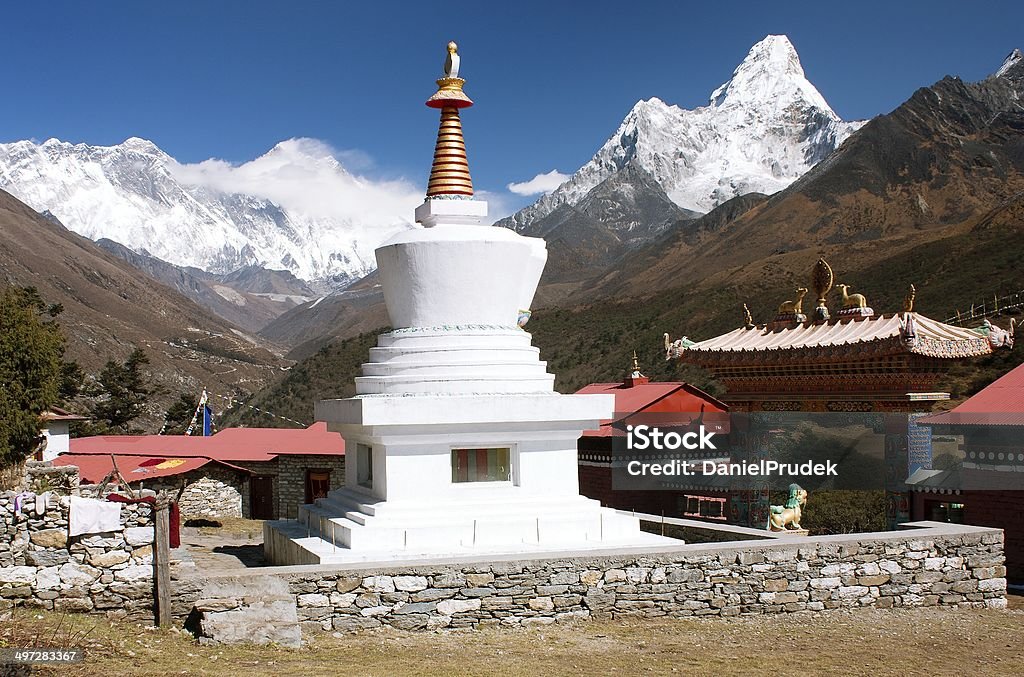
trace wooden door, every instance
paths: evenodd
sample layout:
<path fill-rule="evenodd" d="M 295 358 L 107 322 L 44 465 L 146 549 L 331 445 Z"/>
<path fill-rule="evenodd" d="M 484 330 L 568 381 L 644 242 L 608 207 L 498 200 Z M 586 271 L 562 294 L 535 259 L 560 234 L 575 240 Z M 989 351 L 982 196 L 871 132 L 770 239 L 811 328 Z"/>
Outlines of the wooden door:
<path fill-rule="evenodd" d="M 277 519 L 275 507 L 273 483 L 273 476 L 253 476 L 250 481 L 251 489 L 251 515 L 252 519 Z"/>
<path fill-rule="evenodd" d="M 330 489 L 330 470 L 315 470 L 307 469 L 306 473 L 305 492 L 305 503 L 309 504 L 314 503 L 316 499 L 326 497 Z"/>

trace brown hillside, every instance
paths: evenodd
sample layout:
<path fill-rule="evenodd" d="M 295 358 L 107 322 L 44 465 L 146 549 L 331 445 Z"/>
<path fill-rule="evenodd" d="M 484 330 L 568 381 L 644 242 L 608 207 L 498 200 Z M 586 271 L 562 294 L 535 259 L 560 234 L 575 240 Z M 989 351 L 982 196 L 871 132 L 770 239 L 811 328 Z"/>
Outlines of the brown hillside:
<path fill-rule="evenodd" d="M 159 427 L 165 405 L 182 391 L 196 392 L 205 387 L 218 394 L 254 392 L 270 381 L 285 363 L 266 348 L 261 340 L 247 335 L 180 294 L 160 284 L 88 240 L 44 218 L 6 192 L 0 191 L 0 282 L 36 288 L 47 303 L 60 303 L 65 310 L 58 319 L 68 337 L 69 357 L 78 361 L 86 372 L 96 372 L 108 359 L 123 360 L 136 346 L 144 349 L 151 362 L 152 379 L 166 391 L 154 400 L 146 418 L 149 425 Z"/>

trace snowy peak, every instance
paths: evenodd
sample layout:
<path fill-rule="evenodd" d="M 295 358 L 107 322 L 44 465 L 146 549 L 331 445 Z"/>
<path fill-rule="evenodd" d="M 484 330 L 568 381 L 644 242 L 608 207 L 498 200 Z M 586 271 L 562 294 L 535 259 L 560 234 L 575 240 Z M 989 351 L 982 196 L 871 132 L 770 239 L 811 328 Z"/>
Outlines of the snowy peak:
<path fill-rule="evenodd" d="M 796 50 L 786 36 L 768 36 L 753 46 L 730 79 L 712 93 L 710 105 L 689 110 L 652 98 L 636 102 L 617 130 L 588 162 L 558 188 L 499 224 L 527 232 L 534 223 L 563 205 L 578 206 L 591 191 L 628 166 L 643 170 L 679 208 L 704 213 L 735 197 L 753 192 L 771 194 L 784 188 L 833 151 L 863 123 L 842 121 L 806 77 Z"/>
<path fill-rule="evenodd" d="M 179 266 L 188 266 L 223 275 L 248 265 L 287 271 L 326 290 L 363 276 L 374 268 L 373 248 L 409 224 L 408 216 L 422 199 L 422 191 L 402 181 L 376 182 L 348 173 L 329 146 L 317 140 L 300 138 L 283 141 L 259 158 L 238 165 L 214 159 L 194 164 L 180 164 L 149 140 L 133 136 L 114 146 L 74 144 L 52 138 L 38 144 L 27 140 L 0 145 L 0 186 L 39 212 L 49 212 L 72 231 L 95 240 L 105 238 Z"/>
<path fill-rule="evenodd" d="M 717 107 L 733 106 L 772 105 L 779 109 L 801 102 L 822 110 L 837 120 L 839 119 L 819 92 L 806 78 L 798 53 L 788 38 L 783 35 L 770 35 L 754 45 L 733 73 L 732 77 L 713 92 L 710 97 L 710 105 Z"/>
<path fill-rule="evenodd" d="M 1020 49 L 1014 49 L 1004 60 L 999 69 L 995 72 L 994 77 L 1000 77 L 1004 76 L 1009 72 L 1011 68 L 1024 61 L 1024 56 Z"/>

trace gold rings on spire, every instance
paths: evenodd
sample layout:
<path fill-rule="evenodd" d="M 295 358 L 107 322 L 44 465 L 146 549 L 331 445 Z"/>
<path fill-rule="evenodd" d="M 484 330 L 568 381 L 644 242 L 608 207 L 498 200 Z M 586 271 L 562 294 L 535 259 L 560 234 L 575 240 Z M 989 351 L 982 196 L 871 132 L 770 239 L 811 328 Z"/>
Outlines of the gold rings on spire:
<path fill-rule="evenodd" d="M 454 107 L 444 107 L 441 113 L 441 119 L 427 192 L 428 197 L 450 194 L 469 196 L 474 195 L 458 108 Z"/>
<path fill-rule="evenodd" d="M 450 42 L 447 47 L 448 56 L 445 65 L 445 76 L 437 81 L 438 91 L 425 102 L 428 107 L 441 109 L 441 117 L 426 197 L 446 195 L 473 196 L 473 189 L 459 112 L 460 108 L 472 106 L 473 102 L 463 91 L 464 79 L 457 77 L 460 60 L 455 42 Z"/>

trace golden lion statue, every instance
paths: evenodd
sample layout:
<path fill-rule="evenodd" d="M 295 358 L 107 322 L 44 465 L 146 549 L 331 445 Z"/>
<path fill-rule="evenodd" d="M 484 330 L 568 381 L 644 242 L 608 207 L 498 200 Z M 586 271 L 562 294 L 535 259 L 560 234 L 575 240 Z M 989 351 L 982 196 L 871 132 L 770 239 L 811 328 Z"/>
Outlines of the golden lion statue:
<path fill-rule="evenodd" d="M 799 524 L 801 517 L 801 508 L 806 505 L 807 491 L 794 483 L 789 486 L 789 496 L 785 505 L 770 506 L 767 530 L 777 532 L 803 529 Z"/>

